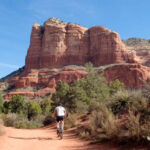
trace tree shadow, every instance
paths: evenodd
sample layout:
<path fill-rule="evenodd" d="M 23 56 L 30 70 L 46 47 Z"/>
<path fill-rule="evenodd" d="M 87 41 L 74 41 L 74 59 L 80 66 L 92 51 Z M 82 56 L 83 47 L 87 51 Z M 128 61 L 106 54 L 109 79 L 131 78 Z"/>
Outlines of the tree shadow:
<path fill-rule="evenodd" d="M 10 138 L 22 140 L 52 140 L 54 138 L 48 137 L 17 137 L 7 136 Z"/>

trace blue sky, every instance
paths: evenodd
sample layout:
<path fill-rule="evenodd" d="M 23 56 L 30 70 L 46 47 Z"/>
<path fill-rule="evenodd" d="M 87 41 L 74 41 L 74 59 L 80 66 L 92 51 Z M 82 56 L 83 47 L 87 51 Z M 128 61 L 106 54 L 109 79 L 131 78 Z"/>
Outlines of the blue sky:
<path fill-rule="evenodd" d="M 0 78 L 17 69 L 25 64 L 25 57 L 29 46 L 31 29 L 33 24 L 36 22 L 41 24 L 49 18 L 54 17 L 58 18 L 66 22 L 71 22 L 79 24 L 88 27 L 99 25 L 105 26 L 119 33 L 122 39 L 126 39 L 130 37 L 138 37 L 143 38 L 150 39 L 150 0 L 0 0 L 0 62 Z"/>

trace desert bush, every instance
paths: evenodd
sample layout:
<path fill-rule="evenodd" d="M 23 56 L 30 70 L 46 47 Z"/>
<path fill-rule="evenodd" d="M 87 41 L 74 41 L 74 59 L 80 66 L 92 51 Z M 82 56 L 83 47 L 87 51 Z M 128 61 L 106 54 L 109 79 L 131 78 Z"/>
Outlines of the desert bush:
<path fill-rule="evenodd" d="M 66 120 L 65 118 L 65 123 L 64 128 L 67 129 L 74 127 L 80 124 L 79 123 L 79 122 L 77 118 L 77 114 L 69 114 L 67 118 Z"/>
<path fill-rule="evenodd" d="M 11 109 L 12 106 L 10 102 L 11 101 L 5 101 L 3 104 L 3 112 L 6 114 L 11 113 L 12 107 Z"/>
<path fill-rule="evenodd" d="M 83 114 L 88 113 L 89 107 L 89 103 L 82 101 L 77 101 L 76 104 L 77 107 L 75 112 L 79 114 Z"/>
<path fill-rule="evenodd" d="M 110 93 L 113 94 L 120 90 L 124 89 L 125 86 L 124 83 L 121 82 L 117 79 L 115 80 L 114 81 L 110 83 L 109 87 L 110 89 Z"/>
<path fill-rule="evenodd" d="M 146 110 L 147 112 L 148 106 L 148 102 L 147 98 L 146 98 L 142 95 L 142 91 L 140 90 L 132 90 L 134 91 L 130 91 L 129 95 L 130 93 L 129 103 L 128 101 L 128 106 L 130 110 L 136 113 L 140 112 L 144 112 Z"/>
<path fill-rule="evenodd" d="M 116 140 L 120 134 L 120 126 L 116 120 L 115 116 L 114 115 L 105 105 L 100 105 L 102 106 L 98 109 L 100 110 L 93 111 L 90 117 L 89 129 L 88 130 L 90 134 L 89 135 L 93 138 L 97 140 L 105 140 L 114 139 Z"/>
<path fill-rule="evenodd" d="M 2 116 L 2 118 L 5 126 L 9 126 L 7 127 L 12 126 L 13 127 L 15 122 L 18 118 L 18 115 L 14 113 L 9 113 L 5 115 L 4 113 Z"/>
<path fill-rule="evenodd" d="M 75 112 L 79 111 L 76 109 L 80 108 L 79 109 L 84 105 L 85 107 L 88 103 L 88 99 L 86 93 L 83 89 L 83 88 L 76 86 L 71 86 L 66 96 L 66 98 L 63 102 L 64 106 L 66 107 L 69 112 Z"/>
<path fill-rule="evenodd" d="M 109 96 L 109 86 L 108 86 L 106 81 L 104 77 L 97 72 L 93 71 L 95 72 L 89 72 L 86 78 L 85 79 L 81 79 L 79 82 L 81 88 L 82 87 L 84 91 L 85 91 L 88 98 L 91 99 L 103 99 Z"/>
<path fill-rule="evenodd" d="M 4 105 L 4 113 L 9 113 L 9 112 L 13 113 L 22 114 L 26 116 L 27 114 L 27 104 L 22 96 L 18 95 L 17 95 L 13 96 L 13 97 L 11 101 L 5 101 L 3 107 Z"/>
<path fill-rule="evenodd" d="M 42 123 L 44 119 L 40 118 L 32 120 L 28 120 L 28 118 L 24 117 L 22 117 L 22 116 L 15 113 L 9 113 L 7 114 L 3 114 L 2 117 L 3 121 L 5 126 L 9 126 L 17 128 L 35 128 L 42 127 L 43 125 L 43 123 Z"/>
<path fill-rule="evenodd" d="M 61 101 L 65 100 L 66 98 L 66 96 L 69 90 L 69 85 L 66 83 L 59 80 L 56 87 L 56 90 L 55 95 L 54 93 L 52 98 L 54 101 L 54 102 L 56 106 L 58 102 Z"/>
<path fill-rule="evenodd" d="M 147 140 L 147 137 L 150 137 L 150 129 L 149 131 L 150 125 L 150 120 L 147 120 L 147 122 L 143 123 L 139 120 L 141 120 L 141 114 L 139 113 L 135 114 L 134 112 L 130 111 L 129 112 L 128 119 L 126 125 L 126 126 L 128 130 L 128 140 L 136 141 L 138 142 L 143 140 Z"/>
<path fill-rule="evenodd" d="M 30 120 L 30 121 L 26 118 L 21 118 L 17 120 L 16 120 L 14 124 L 14 127 L 17 128 L 31 129 L 32 128 L 38 128 L 43 126 L 42 122 L 38 120 Z"/>
<path fill-rule="evenodd" d="M 114 113 L 116 116 L 119 112 L 120 114 L 125 112 L 125 110 L 126 112 L 128 108 L 129 96 L 129 92 L 126 90 L 120 90 L 118 91 L 107 100 L 108 102 L 108 107 L 110 107 L 113 113 Z"/>
<path fill-rule="evenodd" d="M 33 101 L 29 101 L 27 104 L 28 112 L 28 118 L 29 120 L 34 119 L 38 117 L 42 114 L 42 110 L 40 106 L 37 102 Z"/>
<path fill-rule="evenodd" d="M 51 113 L 52 105 L 52 100 L 48 98 L 44 98 L 44 99 L 40 101 L 40 106 L 42 110 L 42 114 L 45 115 L 47 115 Z"/>
<path fill-rule="evenodd" d="M 101 106 L 101 102 L 98 100 L 91 100 L 91 104 L 90 102 L 88 109 L 88 113 L 90 114 L 94 111 L 99 110 L 100 106 Z M 104 103 L 104 102 L 103 101 L 103 103 Z"/>

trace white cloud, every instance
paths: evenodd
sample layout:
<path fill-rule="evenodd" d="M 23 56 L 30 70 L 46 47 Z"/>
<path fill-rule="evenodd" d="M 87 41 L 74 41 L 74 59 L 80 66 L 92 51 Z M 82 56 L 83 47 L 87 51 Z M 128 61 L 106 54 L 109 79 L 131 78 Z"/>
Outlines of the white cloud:
<path fill-rule="evenodd" d="M 7 68 L 18 69 L 19 67 L 20 66 L 10 64 L 2 63 L 0 61 L 0 66 L 3 67 Z"/>

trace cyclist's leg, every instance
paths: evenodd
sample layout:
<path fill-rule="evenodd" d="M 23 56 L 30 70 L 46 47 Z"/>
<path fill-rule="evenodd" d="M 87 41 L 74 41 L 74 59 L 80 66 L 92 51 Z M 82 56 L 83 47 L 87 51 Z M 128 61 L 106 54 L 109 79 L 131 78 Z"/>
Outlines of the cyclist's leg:
<path fill-rule="evenodd" d="M 56 119 L 57 123 L 57 135 L 59 133 L 59 129 L 60 123 L 59 124 L 60 121 L 58 115 Z"/>
<path fill-rule="evenodd" d="M 61 124 L 62 132 L 64 131 L 64 121 L 63 119 Z"/>

